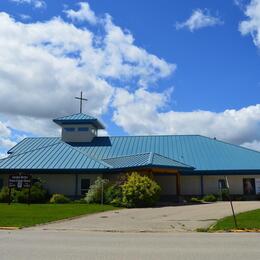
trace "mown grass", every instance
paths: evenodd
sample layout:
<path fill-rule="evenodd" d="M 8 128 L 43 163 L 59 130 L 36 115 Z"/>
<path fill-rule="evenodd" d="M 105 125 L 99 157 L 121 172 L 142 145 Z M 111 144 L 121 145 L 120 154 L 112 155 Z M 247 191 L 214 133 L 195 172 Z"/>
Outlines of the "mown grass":
<path fill-rule="evenodd" d="M 237 214 L 236 217 L 237 221 L 238 229 L 260 229 L 260 209 L 255 210 Z M 234 222 L 233 216 L 229 216 L 219 220 L 217 223 L 210 228 L 209 227 L 209 231 L 214 231 L 223 230 L 227 231 L 229 230 L 236 229 Z"/>
<path fill-rule="evenodd" d="M 45 223 L 58 220 L 69 218 L 82 215 L 96 213 L 116 209 L 115 207 L 109 205 L 87 204 L 75 204 L 72 203 L 68 204 L 33 204 L 29 205 L 23 204 L 13 204 L 9 205 L 5 204 L 0 204 L 0 227 L 26 227 L 33 226 L 37 224 Z"/>

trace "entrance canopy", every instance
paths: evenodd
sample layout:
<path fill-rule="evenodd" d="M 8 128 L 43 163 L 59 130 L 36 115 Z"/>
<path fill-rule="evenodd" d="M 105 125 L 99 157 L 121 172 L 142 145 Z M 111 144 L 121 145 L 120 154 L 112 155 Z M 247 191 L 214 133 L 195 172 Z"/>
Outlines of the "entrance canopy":
<path fill-rule="evenodd" d="M 184 170 L 189 171 L 194 170 L 194 167 L 190 166 L 169 158 L 156 153 L 150 152 L 151 153 L 135 154 L 136 155 L 123 156 L 112 158 L 104 159 L 103 161 L 109 165 L 110 165 L 112 169 L 122 170 L 127 169 L 136 169 L 145 168 L 154 169 L 154 168 L 158 169 L 162 169 L 162 171 L 167 170 L 165 169 L 180 170 Z"/>

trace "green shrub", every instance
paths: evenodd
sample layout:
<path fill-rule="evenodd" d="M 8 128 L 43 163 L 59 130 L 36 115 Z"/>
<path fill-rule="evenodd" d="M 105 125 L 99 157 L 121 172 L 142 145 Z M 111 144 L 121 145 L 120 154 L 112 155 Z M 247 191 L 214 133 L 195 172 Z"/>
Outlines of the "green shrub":
<path fill-rule="evenodd" d="M 41 183 L 38 182 L 31 186 L 30 202 L 33 203 L 43 203 L 47 201 L 48 197 L 48 195 L 47 190 L 44 189 Z M 13 188 L 11 191 L 11 202 L 20 203 L 27 203 L 28 201 L 28 197 L 29 189 L 26 188 L 17 190 Z M 0 193 L 0 202 L 9 202 L 9 188 L 7 187 L 3 187 Z"/>
<path fill-rule="evenodd" d="M 0 192 L 0 202 L 6 203 L 9 202 L 9 188 L 5 186 L 4 188 L 3 186 Z M 12 196 L 11 197 L 11 201 L 13 198 L 13 196 Z M 13 195 L 13 192 L 12 194 Z"/>
<path fill-rule="evenodd" d="M 102 184 L 103 186 L 103 193 L 108 186 L 109 180 L 105 179 L 103 179 L 100 177 L 98 177 L 94 183 L 90 186 L 89 190 L 84 198 L 87 203 L 99 203 L 101 202 L 102 194 Z"/>
<path fill-rule="evenodd" d="M 203 201 L 208 202 L 216 202 L 217 201 L 217 197 L 212 194 L 208 194 L 210 195 L 207 195 L 203 197 Z"/>
<path fill-rule="evenodd" d="M 62 204 L 69 203 L 72 201 L 69 198 L 62 194 L 53 194 L 50 200 L 50 203 L 57 204 Z"/>
<path fill-rule="evenodd" d="M 127 176 L 127 180 L 126 181 L 122 186 L 122 204 L 127 207 L 138 207 L 151 206 L 155 205 L 159 198 L 161 189 L 159 185 L 153 180 L 147 176 L 142 176 L 135 172 L 131 173 L 133 174 Z"/>
<path fill-rule="evenodd" d="M 227 189 L 222 189 L 220 192 L 220 196 L 219 194 L 220 200 L 225 201 L 229 201 L 229 190 Z"/>
<path fill-rule="evenodd" d="M 105 201 L 108 205 L 109 204 L 116 206 L 121 206 L 122 202 L 122 189 L 121 185 L 117 184 L 115 184 L 108 187 L 105 192 Z"/>
<path fill-rule="evenodd" d="M 194 203 L 202 203 L 202 200 L 196 197 L 192 197 L 190 201 Z"/>
<path fill-rule="evenodd" d="M 33 184 L 30 191 L 30 202 L 33 203 L 43 203 L 47 202 L 48 198 L 48 194 L 47 190 L 43 188 L 42 184 L 40 182 L 36 182 L 38 183 Z M 25 188 L 27 189 L 15 190 L 14 191 L 14 196 L 13 200 L 14 202 L 23 203 L 27 203 L 28 201 L 28 197 L 29 189 Z"/>

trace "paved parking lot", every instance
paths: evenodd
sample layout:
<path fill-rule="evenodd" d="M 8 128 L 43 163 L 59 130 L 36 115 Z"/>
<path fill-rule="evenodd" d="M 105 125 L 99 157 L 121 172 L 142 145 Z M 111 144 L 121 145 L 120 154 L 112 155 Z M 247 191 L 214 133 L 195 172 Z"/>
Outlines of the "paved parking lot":
<path fill-rule="evenodd" d="M 152 208 L 130 209 L 117 210 L 81 217 L 76 219 L 63 221 L 31 228 L 31 230 L 63 230 L 116 232 L 188 232 L 211 225 L 218 219 L 232 214 L 229 202 L 216 202 L 218 203 L 195 205 L 179 206 L 175 206 Z M 240 212 L 260 208 L 260 201 L 250 201 L 248 202 L 234 202 L 234 208 L 237 213 Z"/>

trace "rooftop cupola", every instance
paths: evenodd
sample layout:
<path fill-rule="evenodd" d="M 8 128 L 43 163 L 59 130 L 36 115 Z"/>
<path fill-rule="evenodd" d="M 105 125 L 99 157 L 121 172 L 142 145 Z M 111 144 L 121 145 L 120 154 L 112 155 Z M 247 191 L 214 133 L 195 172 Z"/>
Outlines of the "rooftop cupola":
<path fill-rule="evenodd" d="M 90 116 L 83 113 L 77 113 L 79 114 L 75 114 L 58 118 L 53 120 L 54 122 L 60 126 L 61 126 L 62 130 L 62 140 L 65 142 L 74 143 L 91 142 L 94 137 L 96 137 L 99 129 L 105 129 L 104 125 L 96 118 Z"/>

